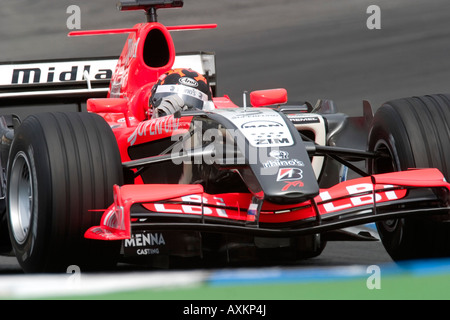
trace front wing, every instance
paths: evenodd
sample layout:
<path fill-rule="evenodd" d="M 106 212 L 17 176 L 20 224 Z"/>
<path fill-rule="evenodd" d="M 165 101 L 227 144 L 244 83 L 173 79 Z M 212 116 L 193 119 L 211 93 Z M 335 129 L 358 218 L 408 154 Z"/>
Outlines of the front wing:
<path fill-rule="evenodd" d="M 383 220 L 400 218 L 417 215 L 444 215 L 444 221 L 450 212 L 449 200 L 450 186 L 438 169 L 412 169 L 406 171 L 374 175 L 346 181 L 327 189 L 322 189 L 319 195 L 313 199 L 294 205 L 276 205 L 269 203 L 258 204 L 250 194 L 232 193 L 213 195 L 205 193 L 201 185 L 167 185 L 151 184 L 114 186 L 114 203 L 104 213 L 100 225 L 91 227 L 85 234 L 87 239 L 108 240 L 124 240 L 132 238 L 132 230 L 146 230 L 155 232 L 164 230 L 177 231 L 189 231 L 240 234 L 274 238 L 301 236 L 327 232 L 344 228 Z"/>

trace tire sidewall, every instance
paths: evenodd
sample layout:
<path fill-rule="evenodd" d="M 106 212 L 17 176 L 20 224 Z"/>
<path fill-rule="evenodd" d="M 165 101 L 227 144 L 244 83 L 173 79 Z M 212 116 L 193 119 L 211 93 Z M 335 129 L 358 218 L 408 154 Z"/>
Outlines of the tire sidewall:
<path fill-rule="evenodd" d="M 44 250 L 50 250 L 46 240 L 49 233 L 48 224 L 52 221 L 51 212 L 48 206 L 49 201 L 43 195 L 52 193 L 50 171 L 46 157 L 46 144 L 44 140 L 37 142 L 33 141 L 40 136 L 37 131 L 35 135 L 27 135 L 22 129 L 18 134 L 11 147 L 11 157 L 8 163 L 7 190 L 11 187 L 11 174 L 14 163 L 18 154 L 21 153 L 26 159 L 28 163 L 32 182 L 33 197 L 29 231 L 23 243 L 16 241 L 12 225 L 9 201 L 11 200 L 7 192 L 7 201 L 8 205 L 7 214 L 8 224 L 10 232 L 10 240 L 17 258 L 25 272 L 33 272 L 36 267 L 42 265 L 44 258 L 47 254 Z M 35 145 L 42 146 L 37 150 Z"/>

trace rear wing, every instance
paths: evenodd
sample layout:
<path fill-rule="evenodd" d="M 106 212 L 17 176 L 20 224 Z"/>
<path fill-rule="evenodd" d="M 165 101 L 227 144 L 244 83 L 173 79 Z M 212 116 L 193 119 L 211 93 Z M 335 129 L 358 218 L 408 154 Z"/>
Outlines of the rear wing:
<path fill-rule="evenodd" d="M 21 119 L 30 114 L 45 111 L 86 111 L 86 100 L 90 98 L 99 98 L 106 97 L 109 89 L 110 82 L 119 57 L 103 57 L 101 58 L 69 59 L 30 61 L 0 63 L 0 114 L 13 114 Z M 215 95 L 217 84 L 216 79 L 215 54 L 208 52 L 192 52 L 177 54 L 173 68 L 192 68 L 207 77 Z"/>

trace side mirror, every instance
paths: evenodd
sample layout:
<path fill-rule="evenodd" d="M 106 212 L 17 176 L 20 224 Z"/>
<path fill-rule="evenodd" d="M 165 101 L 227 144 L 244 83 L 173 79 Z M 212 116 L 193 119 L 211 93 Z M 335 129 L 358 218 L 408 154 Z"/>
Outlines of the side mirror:
<path fill-rule="evenodd" d="M 87 99 L 87 110 L 91 112 L 98 113 L 128 113 L 128 100 L 121 98 L 101 98 L 97 99 Z"/>
<path fill-rule="evenodd" d="M 87 100 L 87 111 L 95 113 L 119 113 L 124 114 L 127 126 L 130 126 L 128 115 L 128 100 L 121 98 L 98 98 L 96 99 L 92 98 Z"/>
<path fill-rule="evenodd" d="M 287 90 L 283 88 L 276 89 L 262 90 L 254 91 L 250 93 L 250 102 L 253 107 L 260 107 L 274 105 L 283 104 L 287 102 Z"/>

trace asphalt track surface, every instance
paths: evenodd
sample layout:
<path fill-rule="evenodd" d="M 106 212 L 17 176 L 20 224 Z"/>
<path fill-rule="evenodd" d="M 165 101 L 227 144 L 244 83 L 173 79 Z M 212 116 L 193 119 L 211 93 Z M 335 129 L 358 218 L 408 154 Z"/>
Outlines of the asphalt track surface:
<path fill-rule="evenodd" d="M 200 23 L 218 23 L 217 30 L 173 33 L 177 51 L 215 51 L 216 57 L 219 95 L 227 94 L 239 104 L 243 91 L 283 87 L 287 89 L 290 101 L 306 100 L 314 104 L 318 98 L 334 100 L 340 111 L 353 115 L 361 115 L 363 98 L 369 100 L 375 109 L 387 100 L 415 95 L 450 92 L 450 63 L 448 58 L 450 51 L 450 2 L 446 0 L 399 0 L 395 1 L 357 0 L 284 0 L 280 1 L 234 0 L 217 1 L 203 0 L 185 0 L 184 9 L 159 11 L 159 21 L 169 25 Z M 115 8 L 116 0 L 81 1 L 77 0 L 2 0 L 0 7 L 0 61 L 6 61 L 119 55 L 125 39 L 123 35 L 69 38 L 66 22 L 69 16 L 66 12 L 68 5 L 78 5 L 81 9 L 81 26 L 82 30 L 129 27 L 145 19 L 141 12 L 119 13 Z M 322 256 L 301 263 L 300 267 L 380 264 L 392 261 L 379 242 L 337 242 L 329 243 Z M 378 5 L 381 9 L 381 30 L 368 30 L 366 23 L 370 15 L 366 11 L 369 5 Z M 0 257 L 0 274 L 21 273 L 13 257 Z"/>

